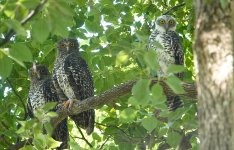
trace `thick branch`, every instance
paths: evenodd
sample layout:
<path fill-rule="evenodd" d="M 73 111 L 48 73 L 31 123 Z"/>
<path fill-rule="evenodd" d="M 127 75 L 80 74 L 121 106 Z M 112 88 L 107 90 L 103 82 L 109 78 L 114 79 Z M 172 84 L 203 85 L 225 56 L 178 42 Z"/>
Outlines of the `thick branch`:
<path fill-rule="evenodd" d="M 37 14 L 39 13 L 41 9 L 47 1 L 48 0 L 42 0 L 37 6 L 36 8 L 29 13 L 26 17 L 27 18 L 25 18 L 20 22 L 22 26 L 24 25 L 30 20 Z M 11 28 L 7 34 L 6 34 L 4 39 L 2 39 L 4 40 L 0 42 L 0 47 L 4 46 L 11 38 L 15 33 L 16 32 L 12 29 Z"/>
<path fill-rule="evenodd" d="M 105 104 L 112 102 L 120 97 L 130 93 L 132 88 L 137 81 L 130 81 L 125 83 L 106 91 L 101 94 L 100 95 L 88 98 L 80 102 L 76 101 L 74 103 L 72 107 L 68 110 L 63 108 L 62 105 L 58 106 L 59 109 L 57 111 L 59 117 L 53 119 L 53 124 L 55 128 L 59 122 L 60 122 L 69 115 L 73 115 L 90 109 L 94 109 L 104 105 Z M 188 97 L 192 99 L 196 99 L 197 92 L 196 89 L 196 85 L 193 84 L 195 83 L 187 83 L 183 82 L 181 83 L 186 93 L 179 95 L 182 96 Z M 162 81 L 160 83 L 164 88 L 165 91 L 164 91 L 166 95 L 174 95 L 173 91 Z M 152 80 L 152 84 L 155 84 L 159 81 L 155 80 Z"/>
<path fill-rule="evenodd" d="M 171 8 L 164 13 L 163 14 L 163 15 L 167 15 L 170 14 L 170 13 L 175 11 L 179 8 L 185 5 L 185 3 L 180 3 L 182 4 L 179 4 Z"/>
<path fill-rule="evenodd" d="M 132 88 L 137 81 L 129 81 L 104 92 L 100 95 L 88 98 L 80 102 L 75 101 L 69 111 L 67 109 L 63 109 L 62 105 L 58 106 L 58 111 L 57 109 L 58 117 L 53 119 L 53 126 L 56 127 L 58 123 L 59 123 L 65 118 L 69 115 L 73 115 L 90 109 L 94 109 L 104 105 L 105 104 L 109 103 L 114 101 L 120 97 L 130 93 Z M 185 91 L 185 94 L 179 95 L 182 96 L 188 97 L 194 100 L 196 100 L 197 93 L 196 86 L 194 83 L 188 83 L 182 82 L 181 84 Z M 22 147 L 26 144 L 31 144 L 31 138 L 30 140 L 17 143 L 9 148 L 10 149 L 18 149 Z M 170 88 L 169 88 L 163 81 L 159 83 L 164 87 L 164 91 L 166 95 L 169 95 L 174 94 Z M 155 84 L 159 81 L 155 80 L 152 80 L 152 84 Z"/>

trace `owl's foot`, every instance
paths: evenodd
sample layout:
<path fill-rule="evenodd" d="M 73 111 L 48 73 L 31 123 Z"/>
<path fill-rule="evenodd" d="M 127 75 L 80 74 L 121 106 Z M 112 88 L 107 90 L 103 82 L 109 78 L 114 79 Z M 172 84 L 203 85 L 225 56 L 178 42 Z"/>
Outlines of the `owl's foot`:
<path fill-rule="evenodd" d="M 63 102 L 63 107 L 67 109 L 70 109 L 72 106 L 74 102 L 74 101 L 78 101 L 79 100 L 70 99 L 68 100 Z"/>

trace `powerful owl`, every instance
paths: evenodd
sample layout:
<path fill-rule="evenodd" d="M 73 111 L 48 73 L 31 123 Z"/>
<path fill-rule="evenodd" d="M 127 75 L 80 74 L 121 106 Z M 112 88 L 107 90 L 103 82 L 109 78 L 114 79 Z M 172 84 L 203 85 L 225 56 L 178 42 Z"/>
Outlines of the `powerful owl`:
<path fill-rule="evenodd" d="M 78 41 L 76 39 L 68 38 L 69 39 L 64 39 L 59 42 L 57 47 L 58 49 L 57 57 L 54 66 L 53 77 L 53 81 L 56 89 L 59 94 L 60 99 L 65 102 L 66 105 L 70 107 L 72 105 L 74 98 L 81 101 L 85 99 L 94 95 L 94 90 L 92 77 L 87 64 L 85 60 L 80 56 L 79 47 Z M 92 109 L 85 111 L 78 114 L 69 117 L 75 122 L 76 126 L 85 129 L 87 134 L 91 134 L 94 130 L 94 126 L 95 112 L 94 109 Z"/>
<path fill-rule="evenodd" d="M 44 65 L 35 65 L 34 63 L 33 67 L 30 68 L 29 73 L 30 83 L 30 87 L 28 96 L 28 100 L 27 104 L 29 116 L 32 118 L 34 117 L 34 114 L 37 109 L 42 109 L 45 104 L 49 102 L 57 102 L 59 101 L 58 96 L 52 82 L 49 71 L 48 70 Z M 62 149 L 67 148 L 68 140 L 69 140 L 69 136 L 67 124 L 67 118 L 60 122 L 54 130 L 52 136 L 55 140 L 63 142 L 59 148 L 57 149 Z M 52 110 L 54 111 L 57 109 L 55 108 Z"/>
<path fill-rule="evenodd" d="M 180 41 L 179 37 L 175 30 L 176 28 L 176 23 L 177 25 L 175 18 L 169 15 L 162 15 L 157 18 L 155 24 L 155 29 L 152 33 L 149 38 L 149 41 L 148 48 L 151 48 L 155 50 L 157 54 L 157 61 L 160 67 L 160 69 L 157 73 L 158 78 L 159 77 L 164 77 L 169 75 L 167 72 L 168 67 L 173 64 L 178 65 L 184 65 L 184 54 L 181 42 Z M 179 96 L 173 96 L 168 98 L 167 97 L 169 108 L 170 110 L 174 110 L 182 105 L 182 101 L 181 103 Z M 174 74 L 181 79 L 183 78 L 183 73 L 184 72 L 180 73 Z"/>

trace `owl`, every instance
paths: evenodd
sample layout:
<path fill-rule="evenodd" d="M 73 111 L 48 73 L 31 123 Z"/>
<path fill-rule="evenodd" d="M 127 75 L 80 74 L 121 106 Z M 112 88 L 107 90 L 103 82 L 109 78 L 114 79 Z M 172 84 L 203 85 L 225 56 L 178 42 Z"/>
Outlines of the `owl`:
<path fill-rule="evenodd" d="M 184 65 L 184 54 L 181 42 L 179 37 L 175 30 L 176 30 L 176 26 L 177 24 L 175 18 L 169 15 L 162 15 L 157 18 L 155 24 L 155 28 L 153 32 L 151 34 L 149 38 L 148 48 L 155 50 L 157 54 L 157 61 L 160 67 L 160 71 L 157 71 L 157 76 L 159 77 L 163 77 L 171 75 L 166 72 L 169 66 L 174 64 L 177 65 Z M 168 100 L 169 110 L 174 110 L 182 105 L 182 101 L 181 103 L 179 96 L 175 96 L 168 98 Z M 174 74 L 181 79 L 183 78 L 183 72 L 181 72 L 181 73 Z"/>
<path fill-rule="evenodd" d="M 60 100 L 64 101 L 64 107 L 71 107 L 74 99 L 81 101 L 89 97 L 94 96 L 94 92 L 93 81 L 92 76 L 89 70 L 88 66 L 86 62 L 80 55 L 79 49 L 79 45 L 77 40 L 72 38 L 63 39 L 59 42 L 57 47 L 58 51 L 54 66 L 53 73 L 53 81 L 56 89 L 59 95 Z M 91 134 L 94 129 L 94 125 L 95 113 L 94 109 L 91 109 L 80 113 L 76 115 L 71 115 L 70 118 L 75 122 L 76 126 L 85 129 L 87 134 Z"/>
<path fill-rule="evenodd" d="M 34 63 L 33 67 L 30 68 L 29 73 L 30 82 L 30 86 L 27 105 L 28 111 L 30 117 L 33 118 L 34 116 L 35 111 L 39 109 L 42 109 L 45 104 L 49 102 L 57 102 L 59 101 L 58 96 L 52 82 L 49 71 L 48 70 L 44 65 L 35 65 Z M 68 140 L 69 140 L 69 136 L 67 124 L 67 118 L 66 118 L 61 122 L 60 122 L 54 130 L 52 136 L 54 139 L 58 141 L 62 141 L 62 142 L 61 146 L 57 149 L 62 149 L 67 148 Z M 56 111 L 56 108 L 54 108 L 53 111 Z"/>

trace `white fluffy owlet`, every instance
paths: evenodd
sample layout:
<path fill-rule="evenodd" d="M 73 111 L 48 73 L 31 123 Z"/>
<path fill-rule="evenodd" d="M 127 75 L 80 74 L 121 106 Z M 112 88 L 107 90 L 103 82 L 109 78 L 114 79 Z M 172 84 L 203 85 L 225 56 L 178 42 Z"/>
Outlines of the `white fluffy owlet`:
<path fill-rule="evenodd" d="M 173 64 L 180 65 L 184 65 L 184 54 L 181 42 L 180 41 L 179 37 L 175 30 L 176 28 L 176 21 L 172 16 L 168 15 L 162 15 L 157 18 L 155 24 L 155 28 L 151 35 L 150 36 L 149 41 L 148 48 L 153 48 L 156 52 L 158 57 L 157 58 L 160 67 L 160 71 L 156 73 L 159 77 L 162 76 L 167 76 L 167 67 Z M 179 78 L 183 78 L 183 73 L 180 73 L 175 75 L 179 77 Z"/>
<path fill-rule="evenodd" d="M 176 19 L 169 15 L 162 15 L 157 18 L 155 24 L 155 28 L 153 32 L 151 34 L 149 38 L 148 48 L 154 49 L 156 51 L 157 55 L 157 61 L 161 69 L 157 72 L 157 76 L 160 77 L 164 76 L 168 76 L 167 70 L 169 66 L 174 64 L 177 65 L 184 65 L 184 54 L 181 42 L 180 41 L 179 37 L 175 30 L 176 28 Z M 182 103 L 179 96 L 172 96 L 167 98 L 168 106 L 170 110 L 174 110 L 182 105 Z M 174 74 L 178 77 L 182 79 L 183 77 L 183 72 L 181 73 Z"/>

